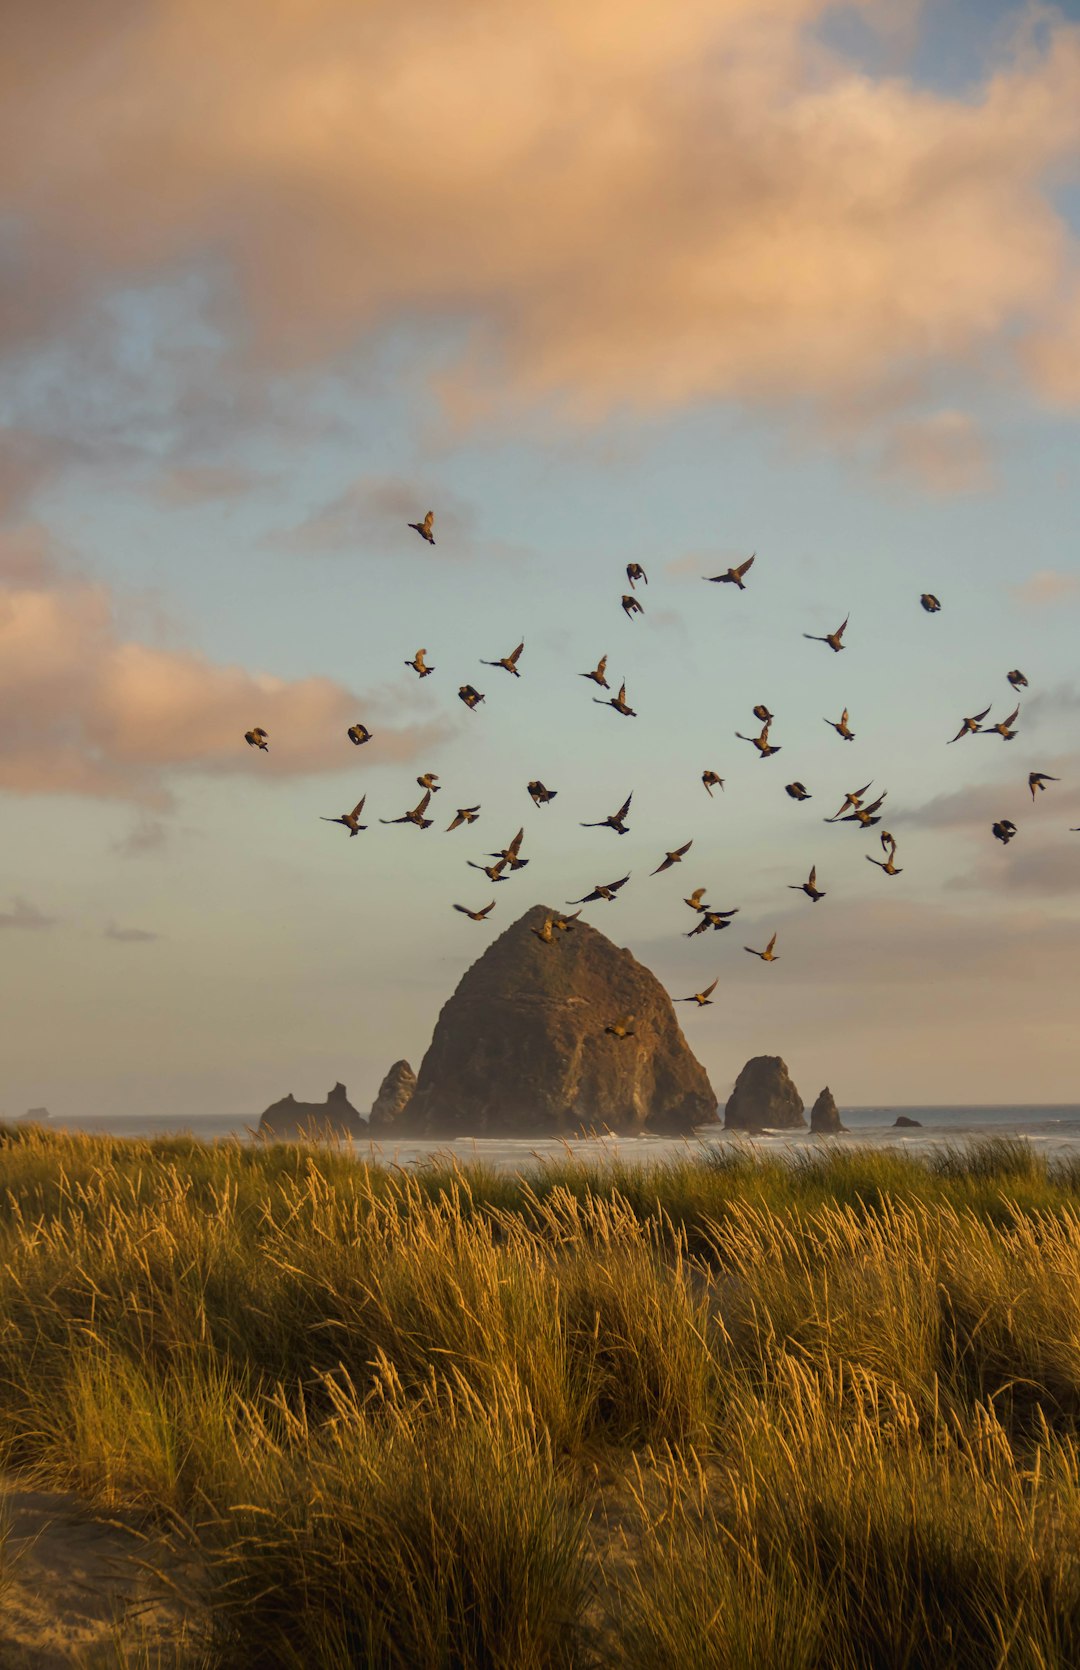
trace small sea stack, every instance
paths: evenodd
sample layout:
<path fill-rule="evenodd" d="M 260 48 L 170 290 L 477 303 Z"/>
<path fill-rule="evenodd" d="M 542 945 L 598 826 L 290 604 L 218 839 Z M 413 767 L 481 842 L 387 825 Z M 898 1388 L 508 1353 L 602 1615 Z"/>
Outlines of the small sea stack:
<path fill-rule="evenodd" d="M 295 1141 L 303 1139 L 352 1138 L 366 1134 L 367 1123 L 349 1101 L 344 1083 L 338 1082 L 321 1105 L 298 1103 L 292 1093 L 268 1107 L 260 1117 L 258 1133 L 279 1140 Z"/>
<path fill-rule="evenodd" d="M 812 1108 L 810 1118 L 810 1131 L 816 1134 L 834 1134 L 843 1132 L 845 1128 L 841 1122 L 837 1105 L 830 1089 L 827 1085 L 819 1094 Z"/>
<path fill-rule="evenodd" d="M 386 1130 L 394 1126 L 411 1101 L 417 1082 L 416 1075 L 409 1062 L 403 1059 L 394 1063 L 383 1078 L 379 1090 L 368 1115 L 368 1130 L 372 1132 Z"/>
<path fill-rule="evenodd" d="M 758 1056 L 748 1061 L 739 1074 L 733 1091 L 725 1107 L 724 1127 L 730 1130 L 759 1131 L 767 1129 L 805 1129 L 804 1104 L 791 1079 L 786 1063 L 778 1056 Z"/>

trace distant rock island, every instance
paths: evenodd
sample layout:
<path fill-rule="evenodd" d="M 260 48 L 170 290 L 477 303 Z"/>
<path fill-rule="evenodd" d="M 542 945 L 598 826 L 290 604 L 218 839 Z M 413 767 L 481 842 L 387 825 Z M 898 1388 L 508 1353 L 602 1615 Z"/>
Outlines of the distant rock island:
<path fill-rule="evenodd" d="M 546 944 L 532 931 L 560 912 L 538 904 L 506 929 L 469 968 L 439 1015 L 430 1047 L 422 1060 L 412 1098 L 393 1121 L 394 1132 L 449 1138 L 461 1135 L 540 1136 L 606 1128 L 618 1133 L 683 1132 L 717 1119 L 717 1101 L 707 1076 L 685 1041 L 667 992 L 650 971 L 594 927 L 581 921 Z M 633 1035 L 621 1038 L 605 1032 L 607 1025 L 619 1017 L 633 1016 Z"/>
<path fill-rule="evenodd" d="M 765 1129 L 805 1129 L 804 1106 L 784 1061 L 779 1056 L 758 1056 L 747 1062 L 738 1076 L 733 1092 L 726 1105 L 724 1123 L 726 1129 L 754 1131 Z"/>
<path fill-rule="evenodd" d="M 48 1121 L 51 1117 L 49 1110 L 45 1107 L 29 1108 L 25 1113 L 17 1116 L 18 1120 L 30 1122 L 41 1122 Z"/>
<path fill-rule="evenodd" d="M 820 1093 L 811 1110 L 810 1123 L 811 1132 L 819 1134 L 831 1134 L 842 1133 L 845 1129 L 840 1120 L 838 1107 L 830 1089 L 827 1085 Z"/>
<path fill-rule="evenodd" d="M 304 1138 L 335 1136 L 353 1138 L 365 1134 L 367 1127 L 365 1120 L 349 1102 L 345 1086 L 338 1081 L 322 1104 L 300 1104 L 291 1093 L 266 1109 L 259 1119 L 259 1134 L 283 1140 L 295 1141 Z"/>

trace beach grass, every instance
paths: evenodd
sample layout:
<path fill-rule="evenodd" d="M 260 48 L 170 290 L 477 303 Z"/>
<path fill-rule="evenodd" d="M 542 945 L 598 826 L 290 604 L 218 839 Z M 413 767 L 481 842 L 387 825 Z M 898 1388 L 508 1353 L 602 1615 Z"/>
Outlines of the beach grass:
<path fill-rule="evenodd" d="M 272 1670 L 323 1667 L 757 1666 L 764 1670 L 1066 1669 L 1080 1660 L 1080 1174 L 1009 1140 L 952 1149 L 928 1160 L 830 1145 L 791 1164 L 740 1149 L 640 1168 L 560 1159 L 523 1176 L 435 1161 L 409 1171 L 370 1166 L 335 1148 L 163 1139 L 141 1142 L 3 1126 L 0 1140 L 0 1454 L 8 1471 L 106 1510 L 137 1510 L 174 1545 L 199 1625 L 190 1664 Z"/>

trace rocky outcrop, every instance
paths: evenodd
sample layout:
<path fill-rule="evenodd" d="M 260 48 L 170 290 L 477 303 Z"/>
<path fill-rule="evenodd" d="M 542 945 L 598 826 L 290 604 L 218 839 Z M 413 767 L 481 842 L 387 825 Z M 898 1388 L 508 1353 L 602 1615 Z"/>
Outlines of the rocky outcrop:
<path fill-rule="evenodd" d="M 716 1099 L 704 1070 L 689 1049 L 666 991 L 648 969 L 591 925 L 578 921 L 569 932 L 556 930 L 549 945 L 531 931 L 560 913 L 538 904 L 508 928 L 467 971 L 439 1015 L 432 1042 L 420 1066 L 415 1093 L 394 1129 L 439 1136 L 500 1134 L 525 1137 L 606 1128 L 619 1132 L 684 1131 L 716 1119 Z M 616 1036 L 604 1029 L 619 1018 L 633 1017 L 626 1037 Z"/>
<path fill-rule="evenodd" d="M 383 1130 L 395 1124 L 410 1102 L 416 1087 L 416 1075 L 407 1060 L 399 1060 L 389 1069 L 382 1082 L 368 1117 L 368 1127 L 370 1131 Z"/>
<path fill-rule="evenodd" d="M 894 1121 L 894 1128 L 922 1128 L 922 1122 L 904 1115 L 900 1115 Z"/>
<path fill-rule="evenodd" d="M 38 1107 L 29 1109 L 17 1118 L 21 1120 L 35 1123 L 47 1121 L 51 1118 L 49 1110 L 45 1107 Z"/>
<path fill-rule="evenodd" d="M 726 1129 L 748 1130 L 805 1128 L 803 1103 L 791 1079 L 785 1062 L 779 1056 L 759 1056 L 748 1061 L 740 1073 L 731 1096 L 726 1104 L 724 1124 Z"/>
<path fill-rule="evenodd" d="M 810 1132 L 821 1134 L 833 1134 L 842 1132 L 846 1129 L 841 1122 L 837 1105 L 830 1089 L 826 1086 L 820 1093 L 813 1106 L 810 1117 Z"/>
<path fill-rule="evenodd" d="M 303 1138 L 356 1137 L 367 1132 L 366 1121 L 348 1101 L 345 1085 L 338 1082 L 322 1104 L 304 1104 L 297 1102 L 291 1093 L 266 1109 L 259 1121 L 258 1133 L 280 1140 L 294 1141 Z"/>

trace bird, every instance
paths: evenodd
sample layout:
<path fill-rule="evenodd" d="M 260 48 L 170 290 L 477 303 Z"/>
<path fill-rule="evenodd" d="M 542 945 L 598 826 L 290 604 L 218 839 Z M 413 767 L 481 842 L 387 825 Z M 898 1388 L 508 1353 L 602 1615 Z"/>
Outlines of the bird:
<path fill-rule="evenodd" d="M 554 944 L 554 922 L 552 917 L 547 916 L 541 925 L 530 925 L 530 930 L 539 940 L 548 945 Z"/>
<path fill-rule="evenodd" d="M 424 773 L 417 777 L 416 782 L 423 789 L 430 790 L 433 792 L 440 792 L 440 787 L 438 783 L 438 774 L 429 771 Z"/>
<path fill-rule="evenodd" d="M 804 638 L 814 641 L 820 641 L 827 644 L 834 652 L 839 652 L 846 647 L 841 641 L 850 617 L 848 616 L 834 632 L 823 636 L 807 634 L 803 634 Z"/>
<path fill-rule="evenodd" d="M 348 728 L 347 735 L 353 744 L 359 746 L 370 740 L 372 734 L 366 725 L 360 722 Z"/>
<path fill-rule="evenodd" d="M 623 716 L 636 716 L 636 712 L 626 703 L 626 685 L 624 681 L 621 685 L 617 696 L 607 700 L 600 698 L 593 698 L 594 702 L 600 705 L 609 705 Z"/>
<path fill-rule="evenodd" d="M 1059 779 L 1044 773 L 1031 771 L 1028 776 L 1028 783 L 1033 801 L 1035 800 L 1037 792 L 1045 789 L 1047 783 L 1060 781 Z"/>
<path fill-rule="evenodd" d="M 632 798 L 631 792 L 616 813 L 610 815 L 603 820 L 590 823 L 582 823 L 580 827 L 608 827 L 614 830 L 617 834 L 622 835 L 629 832 L 625 822 L 630 806 Z"/>
<path fill-rule="evenodd" d="M 758 751 L 760 759 L 766 759 L 780 750 L 779 745 L 770 745 L 769 740 L 770 725 L 767 721 L 758 737 L 746 736 L 742 733 L 734 733 L 737 738 L 750 742 Z"/>
<path fill-rule="evenodd" d="M 474 710 L 479 703 L 486 698 L 469 683 L 459 687 L 458 696 L 470 710 Z"/>
<path fill-rule="evenodd" d="M 775 931 L 773 935 L 764 951 L 759 951 L 749 947 L 743 947 L 746 951 L 758 957 L 765 962 L 770 962 L 780 959 L 774 955 L 774 949 L 777 937 Z"/>
<path fill-rule="evenodd" d="M 517 833 L 507 848 L 488 854 L 489 857 L 502 859 L 504 863 L 513 871 L 526 867 L 530 860 L 520 858 L 520 849 L 523 841 L 524 831 L 523 826 Z"/>
<path fill-rule="evenodd" d="M 477 911 L 472 910 L 467 907 L 455 903 L 453 906 L 454 910 L 467 915 L 472 921 L 479 922 L 484 921 L 495 906 L 494 899 L 489 905 Z"/>
<path fill-rule="evenodd" d="M 939 612 L 941 608 L 941 604 L 938 598 L 934 594 L 928 593 L 923 593 L 920 598 L 920 602 L 922 607 L 926 612 L 931 613 Z"/>
<path fill-rule="evenodd" d="M 842 806 L 836 815 L 823 821 L 831 822 L 840 820 L 849 808 L 858 808 L 872 785 L 872 781 L 859 790 L 846 792 Z"/>
<path fill-rule="evenodd" d="M 707 891 L 706 887 L 700 887 L 691 892 L 693 893 L 683 901 L 695 912 L 702 913 L 708 908 L 702 902 Z"/>
<path fill-rule="evenodd" d="M 881 821 L 880 817 L 873 815 L 878 811 L 886 797 L 887 791 L 868 806 L 864 807 L 860 806 L 856 807 L 845 817 L 840 821 L 856 821 L 864 829 L 877 824 Z"/>
<path fill-rule="evenodd" d="M 521 677 L 517 667 L 517 662 L 522 653 L 524 646 L 524 639 L 510 654 L 494 661 L 481 660 L 481 664 L 503 668 L 516 677 Z"/>
<path fill-rule="evenodd" d="M 814 904 L 827 895 L 816 887 L 816 865 L 811 870 L 807 882 L 799 884 L 788 884 L 790 890 L 802 890 Z"/>
<path fill-rule="evenodd" d="M 891 847 L 895 849 L 897 844 L 894 836 L 888 831 L 879 831 L 879 837 L 880 843 L 883 850 L 887 850 Z"/>
<path fill-rule="evenodd" d="M 840 721 L 836 722 L 825 719 L 824 722 L 831 726 L 844 740 L 855 740 L 855 733 L 851 731 L 848 723 L 849 713 L 846 707 L 842 713 Z"/>
<path fill-rule="evenodd" d="M 399 818 L 392 820 L 379 819 L 382 824 L 398 824 L 411 823 L 423 830 L 429 827 L 433 820 L 429 819 L 424 816 L 431 799 L 431 791 L 429 788 L 425 793 L 421 800 L 416 807 Z"/>
<path fill-rule="evenodd" d="M 731 926 L 730 918 L 737 911 L 719 912 L 706 908 L 702 912 L 701 921 L 691 930 L 684 937 L 693 937 L 710 929 L 717 930 L 722 930 Z"/>
<path fill-rule="evenodd" d="M 622 608 L 629 618 L 636 613 L 644 613 L 643 606 L 635 596 L 628 594 L 624 594 L 621 599 Z"/>
<path fill-rule="evenodd" d="M 802 801 L 812 797 L 803 784 L 799 781 L 795 781 L 785 786 L 785 792 L 792 798 L 798 801 Z"/>
<path fill-rule="evenodd" d="M 711 994 L 718 983 L 718 976 L 711 984 L 702 991 L 685 998 L 676 999 L 675 1001 L 691 1002 L 700 1006 L 710 1006 L 712 1002 Z"/>
<path fill-rule="evenodd" d="M 712 792 L 714 786 L 719 786 L 723 791 L 725 781 L 715 771 L 706 769 L 702 774 L 701 780 L 711 799 L 713 796 Z"/>
<path fill-rule="evenodd" d="M 487 876 L 493 884 L 506 881 L 508 879 L 502 872 L 507 868 L 507 861 L 500 857 L 497 862 L 492 865 L 486 866 L 480 865 L 471 860 L 467 861 L 469 867 L 476 868 Z"/>
<path fill-rule="evenodd" d="M 580 899 L 567 901 L 568 904 L 582 905 L 586 902 L 591 902 L 603 899 L 609 902 L 613 901 L 615 893 L 626 884 L 629 879 L 629 872 L 626 876 L 609 884 L 595 884 L 593 890 Z"/>
<path fill-rule="evenodd" d="M 739 565 L 731 567 L 724 573 L 709 577 L 702 577 L 711 583 L 731 583 L 741 590 L 745 590 L 744 577 L 755 562 L 756 552 Z"/>
<path fill-rule="evenodd" d="M 580 917 L 581 913 L 580 909 L 571 915 L 560 914 L 554 918 L 554 926 L 557 931 L 564 932 L 572 931 L 576 925 Z"/>
<path fill-rule="evenodd" d="M 886 875 L 894 876 L 902 873 L 902 869 L 895 866 L 895 860 L 897 848 L 897 843 L 890 837 L 887 846 L 884 831 L 882 837 L 883 848 L 887 851 L 887 858 L 883 861 L 874 858 L 867 854 L 867 860 L 876 866 L 881 868 Z"/>
<path fill-rule="evenodd" d="M 477 820 L 480 806 L 461 808 L 456 811 L 454 818 L 448 826 L 446 832 L 450 832 L 463 824 L 470 824 Z"/>
<path fill-rule="evenodd" d="M 647 585 L 648 583 L 648 578 L 642 566 L 636 562 L 630 562 L 626 568 L 627 579 L 633 589 L 638 579 Z"/>
<path fill-rule="evenodd" d="M 1007 679 L 1010 684 L 1015 690 L 1028 687 L 1028 678 L 1018 669 L 1013 669 L 1007 673 Z"/>
<path fill-rule="evenodd" d="M 966 734 L 975 734 L 980 730 L 982 721 L 987 717 L 993 704 L 989 704 L 982 712 L 972 716 L 968 716 L 964 718 L 960 729 L 954 738 L 949 739 L 950 744 L 958 741 Z"/>
<path fill-rule="evenodd" d="M 660 865 L 650 874 L 654 875 L 664 872 L 676 863 L 678 863 L 693 844 L 692 838 L 680 848 L 667 852 Z"/>
<path fill-rule="evenodd" d="M 775 716 L 772 713 L 764 703 L 760 703 L 755 705 L 752 711 L 754 716 L 761 722 L 765 724 L 771 724 Z"/>
<path fill-rule="evenodd" d="M 411 661 L 407 660 L 404 664 L 417 672 L 420 678 L 424 678 L 434 672 L 434 666 L 426 665 L 425 658 L 427 653 L 426 649 L 420 648 Z"/>
<path fill-rule="evenodd" d="M 253 729 L 245 733 L 245 741 L 249 746 L 253 746 L 263 751 L 268 751 L 268 733 L 260 727 L 254 727 Z"/>
<path fill-rule="evenodd" d="M 636 1036 L 633 1016 L 620 1016 L 613 1020 L 610 1024 L 606 1025 L 604 1030 L 606 1034 L 610 1034 L 620 1039 Z"/>
<path fill-rule="evenodd" d="M 358 820 L 362 812 L 366 798 L 365 794 L 351 812 L 346 813 L 336 818 L 321 817 L 320 821 L 328 821 L 334 823 L 339 823 L 349 829 L 350 839 L 369 826 L 359 824 Z"/>
<path fill-rule="evenodd" d="M 1002 819 L 992 824 L 992 834 L 1006 846 L 1018 831 L 1015 825 L 1010 819 Z"/>
<path fill-rule="evenodd" d="M 539 806 L 548 803 L 555 798 L 558 792 L 547 789 L 540 780 L 532 780 L 527 785 L 527 791 L 535 805 Z"/>
<path fill-rule="evenodd" d="M 434 546 L 435 542 L 432 531 L 434 514 L 430 509 L 426 514 L 422 522 L 406 524 L 417 532 L 426 542 Z"/>
<path fill-rule="evenodd" d="M 1009 729 L 1017 718 L 1020 710 L 1018 704 L 1013 712 L 1004 720 L 983 728 L 980 734 L 998 734 L 1005 740 L 1012 740 L 1017 733 L 1015 729 Z"/>
<path fill-rule="evenodd" d="M 601 657 L 596 669 L 578 675 L 594 682 L 605 689 L 610 688 L 604 676 L 608 658 L 606 654 Z"/>

